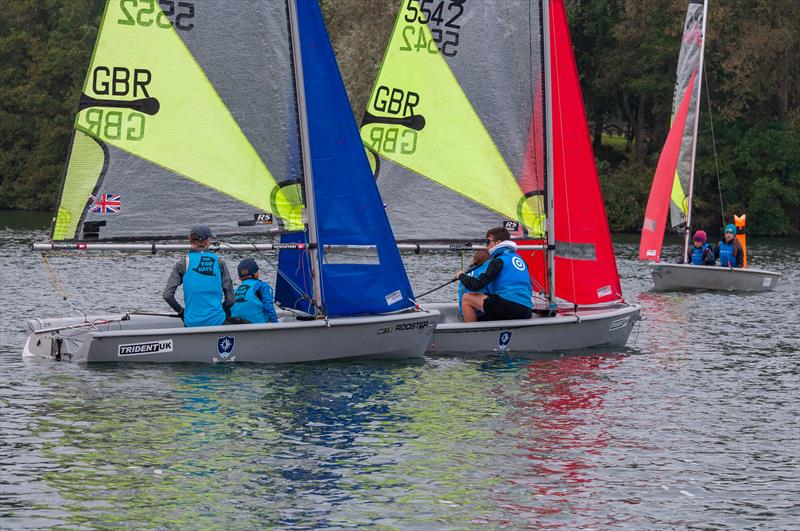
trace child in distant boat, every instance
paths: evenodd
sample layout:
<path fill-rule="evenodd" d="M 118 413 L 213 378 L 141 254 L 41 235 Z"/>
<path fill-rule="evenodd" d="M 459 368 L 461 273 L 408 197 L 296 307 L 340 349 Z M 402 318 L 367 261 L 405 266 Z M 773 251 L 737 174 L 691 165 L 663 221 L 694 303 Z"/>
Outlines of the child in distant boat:
<path fill-rule="evenodd" d="M 474 253 L 472 262 L 470 266 L 469 270 L 466 274 L 472 277 L 477 277 L 487 269 L 490 258 L 489 252 L 484 249 L 479 249 Z M 458 288 L 458 308 L 459 318 L 463 320 L 463 313 L 461 308 L 463 296 L 465 292 L 469 292 L 462 283 L 459 283 Z M 485 287 L 477 292 L 481 293 L 488 293 L 488 288 Z M 482 311 L 477 312 L 479 317 L 484 314 Z"/>
<path fill-rule="evenodd" d="M 237 324 L 278 323 L 278 318 L 274 306 L 274 297 L 272 288 L 269 284 L 259 279 L 259 269 L 255 260 L 248 258 L 239 263 L 237 269 L 241 283 L 235 291 L 235 302 L 231 309 L 231 322 Z"/>
<path fill-rule="evenodd" d="M 707 243 L 707 236 L 704 230 L 697 230 L 693 237 L 693 246 L 689 252 L 689 263 L 693 265 L 700 265 L 711 266 L 715 265 L 715 257 L 713 247 Z"/>
<path fill-rule="evenodd" d="M 744 260 L 744 252 L 741 243 L 735 238 L 737 230 L 734 224 L 726 225 L 723 239 L 718 244 L 715 250 L 715 257 L 720 259 L 720 267 L 742 268 Z"/>

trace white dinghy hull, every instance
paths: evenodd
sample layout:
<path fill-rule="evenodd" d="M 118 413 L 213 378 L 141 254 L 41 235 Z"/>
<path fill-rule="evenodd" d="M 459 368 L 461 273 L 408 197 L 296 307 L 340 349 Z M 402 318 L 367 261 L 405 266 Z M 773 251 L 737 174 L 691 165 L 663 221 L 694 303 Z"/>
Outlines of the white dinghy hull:
<path fill-rule="evenodd" d="M 749 268 L 747 269 L 710 266 L 698 266 L 687 264 L 680 264 L 658 263 L 653 266 L 652 273 L 654 284 L 654 291 L 712 290 L 750 292 L 756 292 L 773 290 L 781 277 L 780 273 Z"/>
<path fill-rule="evenodd" d="M 430 352 L 448 353 L 527 352 L 541 352 L 564 351 L 606 347 L 625 347 L 635 323 L 641 319 L 640 306 L 621 303 L 580 309 L 577 316 L 571 313 L 562 313 L 554 317 L 534 317 L 530 319 L 471 323 L 459 322 L 457 314 L 457 303 L 425 305 L 427 310 L 439 310 L 443 318 L 436 327 Z"/>
<path fill-rule="evenodd" d="M 30 333 L 22 355 L 57 360 L 68 360 L 80 362 L 126 362 L 171 363 L 180 362 L 213 363 L 225 362 L 278 363 L 306 362 L 355 358 L 388 359 L 421 358 L 429 346 L 440 314 L 435 311 L 412 311 L 403 313 L 375 316 L 332 318 L 328 320 L 298 321 L 280 312 L 282 322 L 270 324 L 234 325 L 188 328 L 175 326 L 180 323 L 176 318 L 132 314 L 127 320 L 122 315 L 89 317 L 90 325 L 82 318 L 65 318 L 28 321 Z"/>

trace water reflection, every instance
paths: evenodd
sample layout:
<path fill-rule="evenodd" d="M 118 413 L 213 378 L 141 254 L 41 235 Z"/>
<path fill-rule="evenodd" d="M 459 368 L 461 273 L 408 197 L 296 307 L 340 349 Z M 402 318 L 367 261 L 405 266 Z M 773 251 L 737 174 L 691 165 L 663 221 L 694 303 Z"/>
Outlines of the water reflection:
<path fill-rule="evenodd" d="M 336 363 L 281 367 L 136 366 L 92 367 L 20 359 L 24 318 L 66 313 L 26 244 L 44 232 L 1 229 L 0 249 L 6 254 L 0 288 L 4 295 L 0 354 L 0 527 L 48 527 L 331 528 L 604 528 L 617 525 L 638 528 L 796 527 L 800 513 L 797 484 L 799 418 L 796 413 L 800 377 L 797 332 L 800 327 L 800 247 L 796 243 L 757 241 L 750 245 L 757 260 L 776 260 L 772 266 L 785 274 L 779 290 L 753 296 L 651 293 L 648 271 L 636 260 L 637 241 L 617 245 L 619 265 L 628 299 L 642 304 L 645 320 L 634 337 L 636 347 L 597 355 L 470 359 L 435 357 L 418 364 Z M 175 256 L 115 255 L 97 259 L 54 257 L 70 294 L 83 306 L 109 311 L 151 307 Z M 458 259 L 444 255 L 405 256 L 417 289 L 441 284 L 440 277 L 458 268 Z M 100 296 L 95 286 L 115 286 L 115 294 Z"/>

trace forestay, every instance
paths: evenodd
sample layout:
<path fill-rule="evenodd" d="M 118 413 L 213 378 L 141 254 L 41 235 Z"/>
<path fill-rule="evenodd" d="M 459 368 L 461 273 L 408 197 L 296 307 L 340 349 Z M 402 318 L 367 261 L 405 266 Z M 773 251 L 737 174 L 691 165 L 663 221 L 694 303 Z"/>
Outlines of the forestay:
<path fill-rule="evenodd" d="M 302 228 L 302 210 L 298 182 L 302 177 L 295 92 L 285 2 L 231 2 L 226 0 L 182 1 L 162 0 L 158 2 L 108 2 L 83 89 L 58 210 L 52 230 L 52 240 L 94 240 L 186 237 L 192 223 L 210 224 L 218 235 L 261 232 L 284 228 Z"/>
<path fill-rule="evenodd" d="M 379 155 L 377 179 L 395 233 L 399 241 L 462 240 L 475 241 L 489 228 L 510 220 L 520 222 L 526 236 L 542 236 L 544 232 L 545 145 L 544 128 L 542 12 L 539 3 L 526 0 L 487 1 L 435 0 L 431 1 L 403 0 L 361 127 L 361 137 L 368 148 Z"/>

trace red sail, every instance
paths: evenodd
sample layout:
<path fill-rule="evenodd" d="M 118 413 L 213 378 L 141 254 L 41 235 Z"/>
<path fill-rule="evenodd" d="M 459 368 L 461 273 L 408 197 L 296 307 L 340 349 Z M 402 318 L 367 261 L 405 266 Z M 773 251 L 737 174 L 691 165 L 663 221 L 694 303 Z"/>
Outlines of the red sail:
<path fill-rule="evenodd" d="M 551 1 L 550 20 L 551 97 L 552 102 L 554 187 L 554 232 L 556 243 L 555 274 L 556 296 L 579 305 L 599 303 L 621 299 L 622 293 L 585 113 L 563 0 Z"/>
<path fill-rule="evenodd" d="M 639 260 L 648 260 L 659 261 L 661 253 L 667 215 L 680 152 L 683 135 L 696 74 L 696 69 L 692 75 L 677 111 L 660 156 L 647 205 L 641 236 L 639 256 Z"/>

